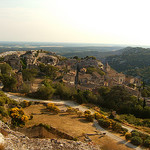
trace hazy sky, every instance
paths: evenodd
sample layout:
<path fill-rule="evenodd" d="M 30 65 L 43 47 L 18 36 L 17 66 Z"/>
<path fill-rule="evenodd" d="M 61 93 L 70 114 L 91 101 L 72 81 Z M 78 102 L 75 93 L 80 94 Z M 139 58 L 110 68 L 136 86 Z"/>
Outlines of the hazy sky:
<path fill-rule="evenodd" d="M 0 41 L 21 41 L 54 42 L 70 42 L 93 43 L 99 43 L 122 44 L 131 44 L 146 45 L 150 45 L 150 0 L 0 0 Z"/>

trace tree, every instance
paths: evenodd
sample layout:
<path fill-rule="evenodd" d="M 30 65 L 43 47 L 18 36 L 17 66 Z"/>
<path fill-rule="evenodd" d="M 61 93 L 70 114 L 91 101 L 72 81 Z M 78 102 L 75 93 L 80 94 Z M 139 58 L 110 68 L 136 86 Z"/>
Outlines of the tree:
<path fill-rule="evenodd" d="M 22 72 L 24 82 L 25 81 L 33 81 L 38 72 L 37 69 L 24 69 Z"/>
<path fill-rule="evenodd" d="M 37 90 L 36 95 L 37 97 L 43 99 L 50 99 L 53 95 L 55 91 L 51 86 L 45 87 L 47 86 L 42 86 Z"/>
<path fill-rule="evenodd" d="M 143 142 L 142 138 L 138 137 L 139 136 L 135 136 L 131 138 L 131 143 L 138 146 L 139 144 L 140 146 Z"/>
<path fill-rule="evenodd" d="M 71 99 L 75 96 L 76 92 L 75 88 L 71 88 L 67 86 L 65 86 L 65 85 L 61 83 L 57 83 L 55 86 L 56 91 L 55 94 L 60 96 L 61 99 L 67 99 L 65 100 Z"/>
<path fill-rule="evenodd" d="M 143 109 L 146 105 L 146 100 L 144 96 L 143 105 Z"/>
<path fill-rule="evenodd" d="M 10 65 L 6 63 L 7 64 L 0 64 L 1 73 L 4 74 L 10 74 L 12 70 L 12 69 Z"/>
<path fill-rule="evenodd" d="M 5 74 L 1 76 L 1 79 L 4 86 L 3 85 L 3 90 L 6 91 L 12 91 L 16 90 L 17 79 L 16 81 L 15 77 L 7 75 L 8 74 Z"/>
<path fill-rule="evenodd" d="M 21 93 L 25 93 L 25 94 L 29 93 L 30 89 L 30 86 L 27 84 L 23 83 L 21 91 Z"/>
<path fill-rule="evenodd" d="M 39 65 L 39 68 L 40 72 L 47 76 L 51 79 L 53 79 L 57 76 L 56 72 L 58 71 L 58 68 L 54 66 L 50 65 L 46 65 L 42 63 Z"/>
<path fill-rule="evenodd" d="M 108 87 L 102 87 L 98 89 L 99 94 L 104 98 L 105 96 L 106 98 L 106 95 L 110 92 L 110 88 Z"/>

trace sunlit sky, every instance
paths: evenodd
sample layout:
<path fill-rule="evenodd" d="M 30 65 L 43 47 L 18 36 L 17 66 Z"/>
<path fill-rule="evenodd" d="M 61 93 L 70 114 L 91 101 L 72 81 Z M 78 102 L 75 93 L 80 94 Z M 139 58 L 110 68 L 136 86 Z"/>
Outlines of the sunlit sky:
<path fill-rule="evenodd" d="M 150 45 L 150 0 L 0 0 L 0 41 L 19 41 L 52 42 L 94 43 L 115 44 L 143 45 Z"/>

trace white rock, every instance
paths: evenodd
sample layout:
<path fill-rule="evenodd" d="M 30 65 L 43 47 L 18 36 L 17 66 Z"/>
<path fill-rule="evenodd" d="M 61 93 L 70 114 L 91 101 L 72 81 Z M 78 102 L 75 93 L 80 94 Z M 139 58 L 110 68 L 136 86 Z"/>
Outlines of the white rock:
<path fill-rule="evenodd" d="M 0 143 L 4 143 L 4 137 L 0 132 Z"/>

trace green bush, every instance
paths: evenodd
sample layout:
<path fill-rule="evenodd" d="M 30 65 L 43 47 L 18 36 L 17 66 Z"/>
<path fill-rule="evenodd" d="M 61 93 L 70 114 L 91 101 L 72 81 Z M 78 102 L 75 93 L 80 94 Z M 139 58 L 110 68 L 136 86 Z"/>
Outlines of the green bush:
<path fill-rule="evenodd" d="M 33 102 L 25 100 L 21 102 L 20 101 L 20 106 L 23 108 L 30 106 L 32 103 Z"/>
<path fill-rule="evenodd" d="M 137 146 L 142 144 L 143 142 L 142 138 L 138 137 L 139 136 L 135 136 L 131 138 L 131 143 Z"/>
<path fill-rule="evenodd" d="M 5 117 L 8 116 L 8 113 L 3 106 L 0 106 L 0 114 Z"/>
<path fill-rule="evenodd" d="M 5 103 L 5 101 L 3 97 L 0 97 L 0 106 L 3 106 Z"/>
<path fill-rule="evenodd" d="M 57 95 L 62 99 L 68 100 L 73 99 L 73 98 L 76 93 L 76 89 L 74 88 L 69 87 L 61 83 L 57 83 L 56 85 L 55 83 L 55 90 L 56 88 L 55 95 Z"/>
<path fill-rule="evenodd" d="M 98 121 L 100 126 L 107 128 L 109 128 L 111 126 L 112 122 L 108 119 L 99 119 L 99 121 Z"/>
<path fill-rule="evenodd" d="M 123 132 L 122 126 L 119 124 L 115 122 L 113 122 L 112 125 L 112 130 L 113 130 L 120 133 L 122 130 Z"/>
<path fill-rule="evenodd" d="M 136 136 L 140 136 L 139 132 L 135 131 L 136 132 L 132 132 L 132 137 Z"/>
<path fill-rule="evenodd" d="M 37 91 L 35 95 L 36 96 L 38 97 L 36 98 L 45 99 L 50 99 L 53 95 L 55 91 L 51 86 L 46 87 L 48 86 L 41 86 Z"/>
<path fill-rule="evenodd" d="M 88 74 L 92 74 L 93 72 L 97 72 L 98 73 L 102 76 L 106 74 L 101 70 L 101 69 L 93 67 L 88 67 L 86 73 Z"/>
<path fill-rule="evenodd" d="M 25 92 L 25 94 L 28 93 L 29 93 L 30 89 L 30 85 L 23 83 L 22 88 L 20 92 L 24 94 Z"/>
<path fill-rule="evenodd" d="M 144 146 L 150 148 L 150 137 L 148 140 L 147 138 L 144 142 Z"/>

